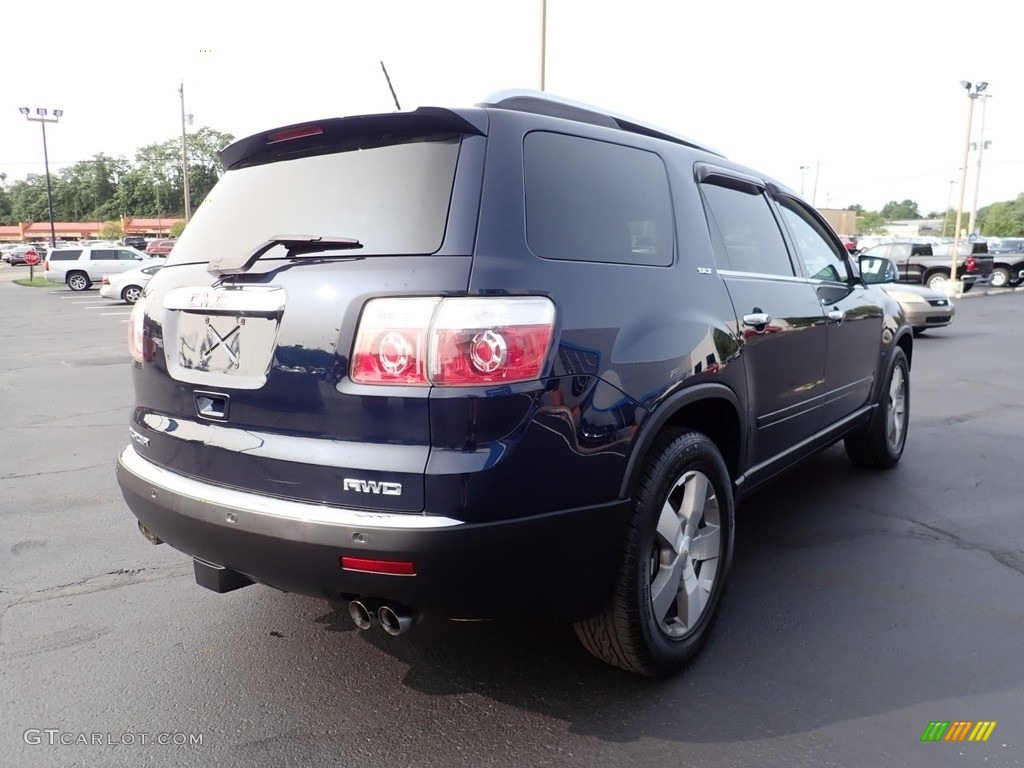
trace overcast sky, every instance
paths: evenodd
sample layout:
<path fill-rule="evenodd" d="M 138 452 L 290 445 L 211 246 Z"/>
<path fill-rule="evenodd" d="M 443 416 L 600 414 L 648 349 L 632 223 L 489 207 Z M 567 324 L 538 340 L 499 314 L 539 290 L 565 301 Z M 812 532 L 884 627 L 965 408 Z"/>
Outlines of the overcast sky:
<path fill-rule="evenodd" d="M 966 4 L 865 0 L 856 3 L 634 0 L 548 0 L 547 91 L 607 108 L 701 141 L 791 186 L 819 206 L 880 208 L 889 200 L 915 199 L 923 213 L 957 204 L 969 100 L 959 81 L 988 81 L 984 138 L 993 143 L 983 156 L 979 206 L 1015 198 L 1024 188 L 1024 12 L 1014 3 L 978 0 Z M 378 62 L 384 60 L 404 110 L 421 105 L 466 106 L 502 88 L 539 88 L 541 0 L 342 0 L 260 4 L 181 0 L 161 4 L 119 0 L 49 3 L 7 2 L 2 13 L 0 80 L 0 170 L 13 179 L 42 171 L 42 131 L 18 112 L 20 106 L 64 109 L 60 124 L 46 127 L 52 171 L 102 152 L 131 158 L 138 147 L 181 135 L 180 81 L 195 124 L 242 136 L 276 126 L 318 118 L 395 109 Z M 971 153 L 964 210 L 971 208 L 977 158 Z M 981 124 L 980 100 L 974 112 L 974 142 Z"/>

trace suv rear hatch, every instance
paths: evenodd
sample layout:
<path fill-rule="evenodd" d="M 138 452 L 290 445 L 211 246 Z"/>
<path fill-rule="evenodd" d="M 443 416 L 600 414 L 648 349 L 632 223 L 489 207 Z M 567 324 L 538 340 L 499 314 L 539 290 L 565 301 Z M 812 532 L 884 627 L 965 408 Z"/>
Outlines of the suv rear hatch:
<path fill-rule="evenodd" d="M 349 507 L 412 513 L 423 511 L 423 473 L 430 451 L 429 387 L 360 385 L 349 379 L 350 357 L 363 309 L 373 297 L 436 297 L 465 294 L 469 280 L 476 213 L 481 180 L 485 117 L 481 111 L 418 110 L 411 113 L 336 119 L 271 131 L 236 142 L 221 153 L 227 171 L 176 244 L 165 268 L 155 276 L 133 313 L 132 336 L 136 406 L 132 421 L 134 448 L 145 458 L 170 470 L 213 483 L 279 497 Z"/>

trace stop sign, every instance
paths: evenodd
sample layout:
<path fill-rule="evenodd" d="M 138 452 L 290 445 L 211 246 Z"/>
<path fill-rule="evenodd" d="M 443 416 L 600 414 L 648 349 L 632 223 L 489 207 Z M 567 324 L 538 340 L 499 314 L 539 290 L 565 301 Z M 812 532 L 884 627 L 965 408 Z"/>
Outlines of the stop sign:
<path fill-rule="evenodd" d="M 39 263 L 40 258 L 37 252 L 33 251 L 27 251 L 24 256 L 26 264 L 30 266 L 33 266 Z"/>

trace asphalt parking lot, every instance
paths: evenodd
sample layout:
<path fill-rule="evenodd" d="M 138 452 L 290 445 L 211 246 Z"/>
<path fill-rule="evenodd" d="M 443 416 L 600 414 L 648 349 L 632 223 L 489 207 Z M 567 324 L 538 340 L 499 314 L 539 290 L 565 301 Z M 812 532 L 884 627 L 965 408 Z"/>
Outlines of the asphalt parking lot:
<path fill-rule="evenodd" d="M 735 569 L 710 646 L 683 675 L 664 681 L 643 680 L 601 665 L 580 649 L 570 628 L 535 624 L 423 622 L 405 637 L 360 632 L 323 603 L 257 586 L 220 596 L 194 585 L 190 560 L 166 547 L 151 547 L 139 533 L 113 478 L 115 457 L 126 442 L 131 401 L 126 305 L 62 289 L 28 289 L 0 280 L 0 387 L 3 448 L 0 452 L 0 764 L 23 766 L 309 765 L 412 766 L 1024 766 L 1024 505 L 1021 501 L 1024 357 L 1019 321 L 1024 292 L 975 295 L 958 303 L 955 323 L 915 339 L 909 440 L 902 464 L 885 474 L 856 470 L 837 446 L 750 500 L 738 513 Z M 920 740 L 933 721 L 996 722 L 987 742 Z"/>

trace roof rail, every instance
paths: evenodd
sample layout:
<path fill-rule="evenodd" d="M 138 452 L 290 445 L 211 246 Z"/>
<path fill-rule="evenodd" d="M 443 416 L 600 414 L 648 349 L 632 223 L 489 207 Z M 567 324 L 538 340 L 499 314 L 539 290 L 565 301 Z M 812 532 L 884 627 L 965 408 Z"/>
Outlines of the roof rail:
<path fill-rule="evenodd" d="M 485 98 L 478 106 L 505 109 L 538 114 L 602 126 L 664 140 L 709 152 L 724 157 L 723 153 L 690 139 L 600 108 L 538 91 L 526 89 L 509 89 L 496 92 Z"/>

